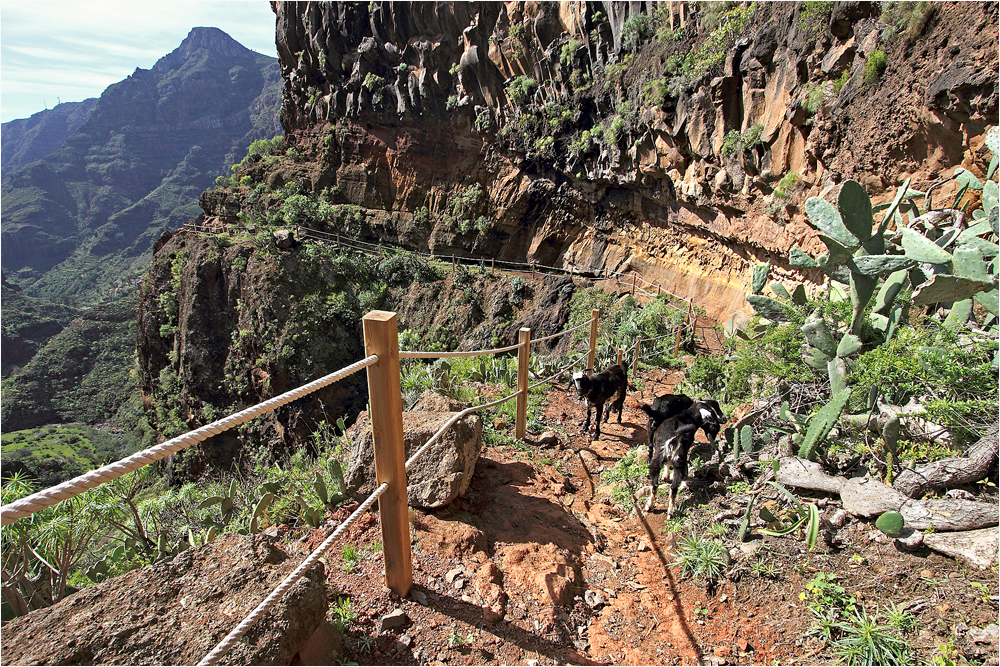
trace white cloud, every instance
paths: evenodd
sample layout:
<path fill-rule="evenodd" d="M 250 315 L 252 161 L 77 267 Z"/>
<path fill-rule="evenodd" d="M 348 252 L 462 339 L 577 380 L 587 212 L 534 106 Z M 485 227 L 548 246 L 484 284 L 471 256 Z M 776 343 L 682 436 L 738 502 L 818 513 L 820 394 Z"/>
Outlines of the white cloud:
<path fill-rule="evenodd" d="M 0 1 L 0 118 L 3 122 L 24 117 L 56 104 L 57 99 L 66 102 L 99 96 L 106 87 L 125 78 L 138 67 L 148 69 L 160 58 L 176 48 L 193 27 L 218 27 L 248 48 L 274 57 L 274 16 L 267 1 L 222 0 L 202 1 L 107 1 L 77 2 L 45 0 L 30 2 Z"/>

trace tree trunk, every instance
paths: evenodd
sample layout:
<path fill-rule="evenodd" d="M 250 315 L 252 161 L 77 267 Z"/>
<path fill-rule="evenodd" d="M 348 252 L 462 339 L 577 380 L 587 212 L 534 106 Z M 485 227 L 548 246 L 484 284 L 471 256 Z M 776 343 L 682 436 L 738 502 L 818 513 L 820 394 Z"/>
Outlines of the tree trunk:
<path fill-rule="evenodd" d="M 913 469 L 903 469 L 893 484 L 896 490 L 912 498 L 918 497 L 930 490 L 955 486 L 975 482 L 985 478 L 998 464 L 998 424 L 994 423 L 983 437 L 968 449 L 966 456 L 949 458 L 923 465 Z"/>

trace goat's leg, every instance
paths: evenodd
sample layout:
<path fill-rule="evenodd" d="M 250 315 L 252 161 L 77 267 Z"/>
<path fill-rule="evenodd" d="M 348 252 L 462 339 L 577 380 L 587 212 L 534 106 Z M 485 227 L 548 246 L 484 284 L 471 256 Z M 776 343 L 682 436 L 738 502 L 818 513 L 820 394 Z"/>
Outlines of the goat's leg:
<path fill-rule="evenodd" d="M 604 405 L 603 403 L 597 403 L 595 407 L 596 407 L 596 428 L 594 440 L 599 440 L 601 435 L 601 418 L 602 412 Z"/>
<path fill-rule="evenodd" d="M 660 480 L 661 469 L 661 465 L 654 453 L 650 458 L 649 465 L 649 471 L 651 483 L 651 494 L 643 512 L 649 513 L 654 505 Z"/>
<path fill-rule="evenodd" d="M 588 433 L 590 424 L 591 414 L 591 409 L 592 409 L 591 405 L 588 400 L 587 405 L 587 410 L 585 423 L 582 432 L 584 434 Z M 598 424 L 599 422 L 599 413 L 598 415 Z"/>
<path fill-rule="evenodd" d="M 622 418 L 624 403 L 624 398 L 617 403 L 618 420 L 618 424 L 622 424 Z"/>
<path fill-rule="evenodd" d="M 672 518 L 675 504 L 675 498 L 682 482 L 682 476 L 679 470 L 675 467 L 672 468 L 671 474 L 667 476 L 672 478 L 669 495 L 667 516 L 668 520 Z"/>

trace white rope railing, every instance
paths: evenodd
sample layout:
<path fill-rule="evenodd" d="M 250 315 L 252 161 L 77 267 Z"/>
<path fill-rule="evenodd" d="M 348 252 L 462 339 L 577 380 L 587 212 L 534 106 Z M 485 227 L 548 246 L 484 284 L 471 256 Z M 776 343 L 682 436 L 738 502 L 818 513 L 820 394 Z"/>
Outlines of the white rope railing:
<path fill-rule="evenodd" d="M 278 408 L 376 363 L 379 359 L 375 354 L 342 369 L 273 398 L 118 461 L 94 470 L 45 490 L 40 491 L 0 507 L 0 525 L 5 525 L 71 497 L 128 473 L 246 422 L 260 415 Z"/>
<path fill-rule="evenodd" d="M 246 632 L 292 587 L 319 559 L 324 552 L 334 543 L 359 516 L 369 509 L 374 502 L 389 488 L 388 483 L 382 483 L 343 523 L 292 572 L 242 621 L 208 654 L 197 665 L 215 665 Z"/>
<path fill-rule="evenodd" d="M 591 325 L 593 321 L 593 318 L 591 318 L 579 325 L 570 329 L 566 330 L 540 338 L 530 340 L 531 344 L 543 342 L 575 331 Z"/>
<path fill-rule="evenodd" d="M 566 371 L 585 359 L 589 351 L 581 354 L 578 358 L 549 377 L 534 384 L 528 387 L 529 391 L 537 387 L 550 381 L 564 373 Z"/>
<path fill-rule="evenodd" d="M 519 348 L 521 344 L 516 344 L 507 347 L 485 350 L 460 351 L 448 352 L 416 351 L 408 351 L 400 350 L 399 354 L 400 358 L 444 358 L 467 357 L 495 354 L 515 350 Z"/>

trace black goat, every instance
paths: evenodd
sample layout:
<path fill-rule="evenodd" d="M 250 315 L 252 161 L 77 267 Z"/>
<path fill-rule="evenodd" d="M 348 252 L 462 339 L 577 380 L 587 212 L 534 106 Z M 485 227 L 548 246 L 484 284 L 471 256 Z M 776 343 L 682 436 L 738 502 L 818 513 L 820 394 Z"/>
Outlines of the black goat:
<path fill-rule="evenodd" d="M 714 443 L 721 427 L 726 421 L 720 405 L 713 399 L 703 399 L 695 401 L 684 395 L 667 394 L 656 398 L 651 407 L 640 403 L 640 408 L 648 414 L 648 461 L 652 492 L 644 511 L 651 511 L 660 481 L 662 467 L 666 464 L 671 481 L 667 517 L 671 519 L 677 490 L 687 474 L 688 454 L 698 428 L 702 428 L 710 440 Z"/>
<path fill-rule="evenodd" d="M 599 373 L 589 376 L 582 372 L 574 374 L 574 381 L 580 396 L 587 400 L 587 412 L 586 421 L 582 432 L 587 433 L 589 429 L 591 416 L 591 407 L 595 405 L 597 414 L 595 439 L 600 439 L 601 433 L 602 409 L 605 403 L 614 398 L 613 402 L 609 403 L 603 419 L 606 423 L 613 407 L 618 413 L 618 423 L 621 424 L 624 403 L 628 383 L 626 369 L 621 365 L 614 365 Z"/>

